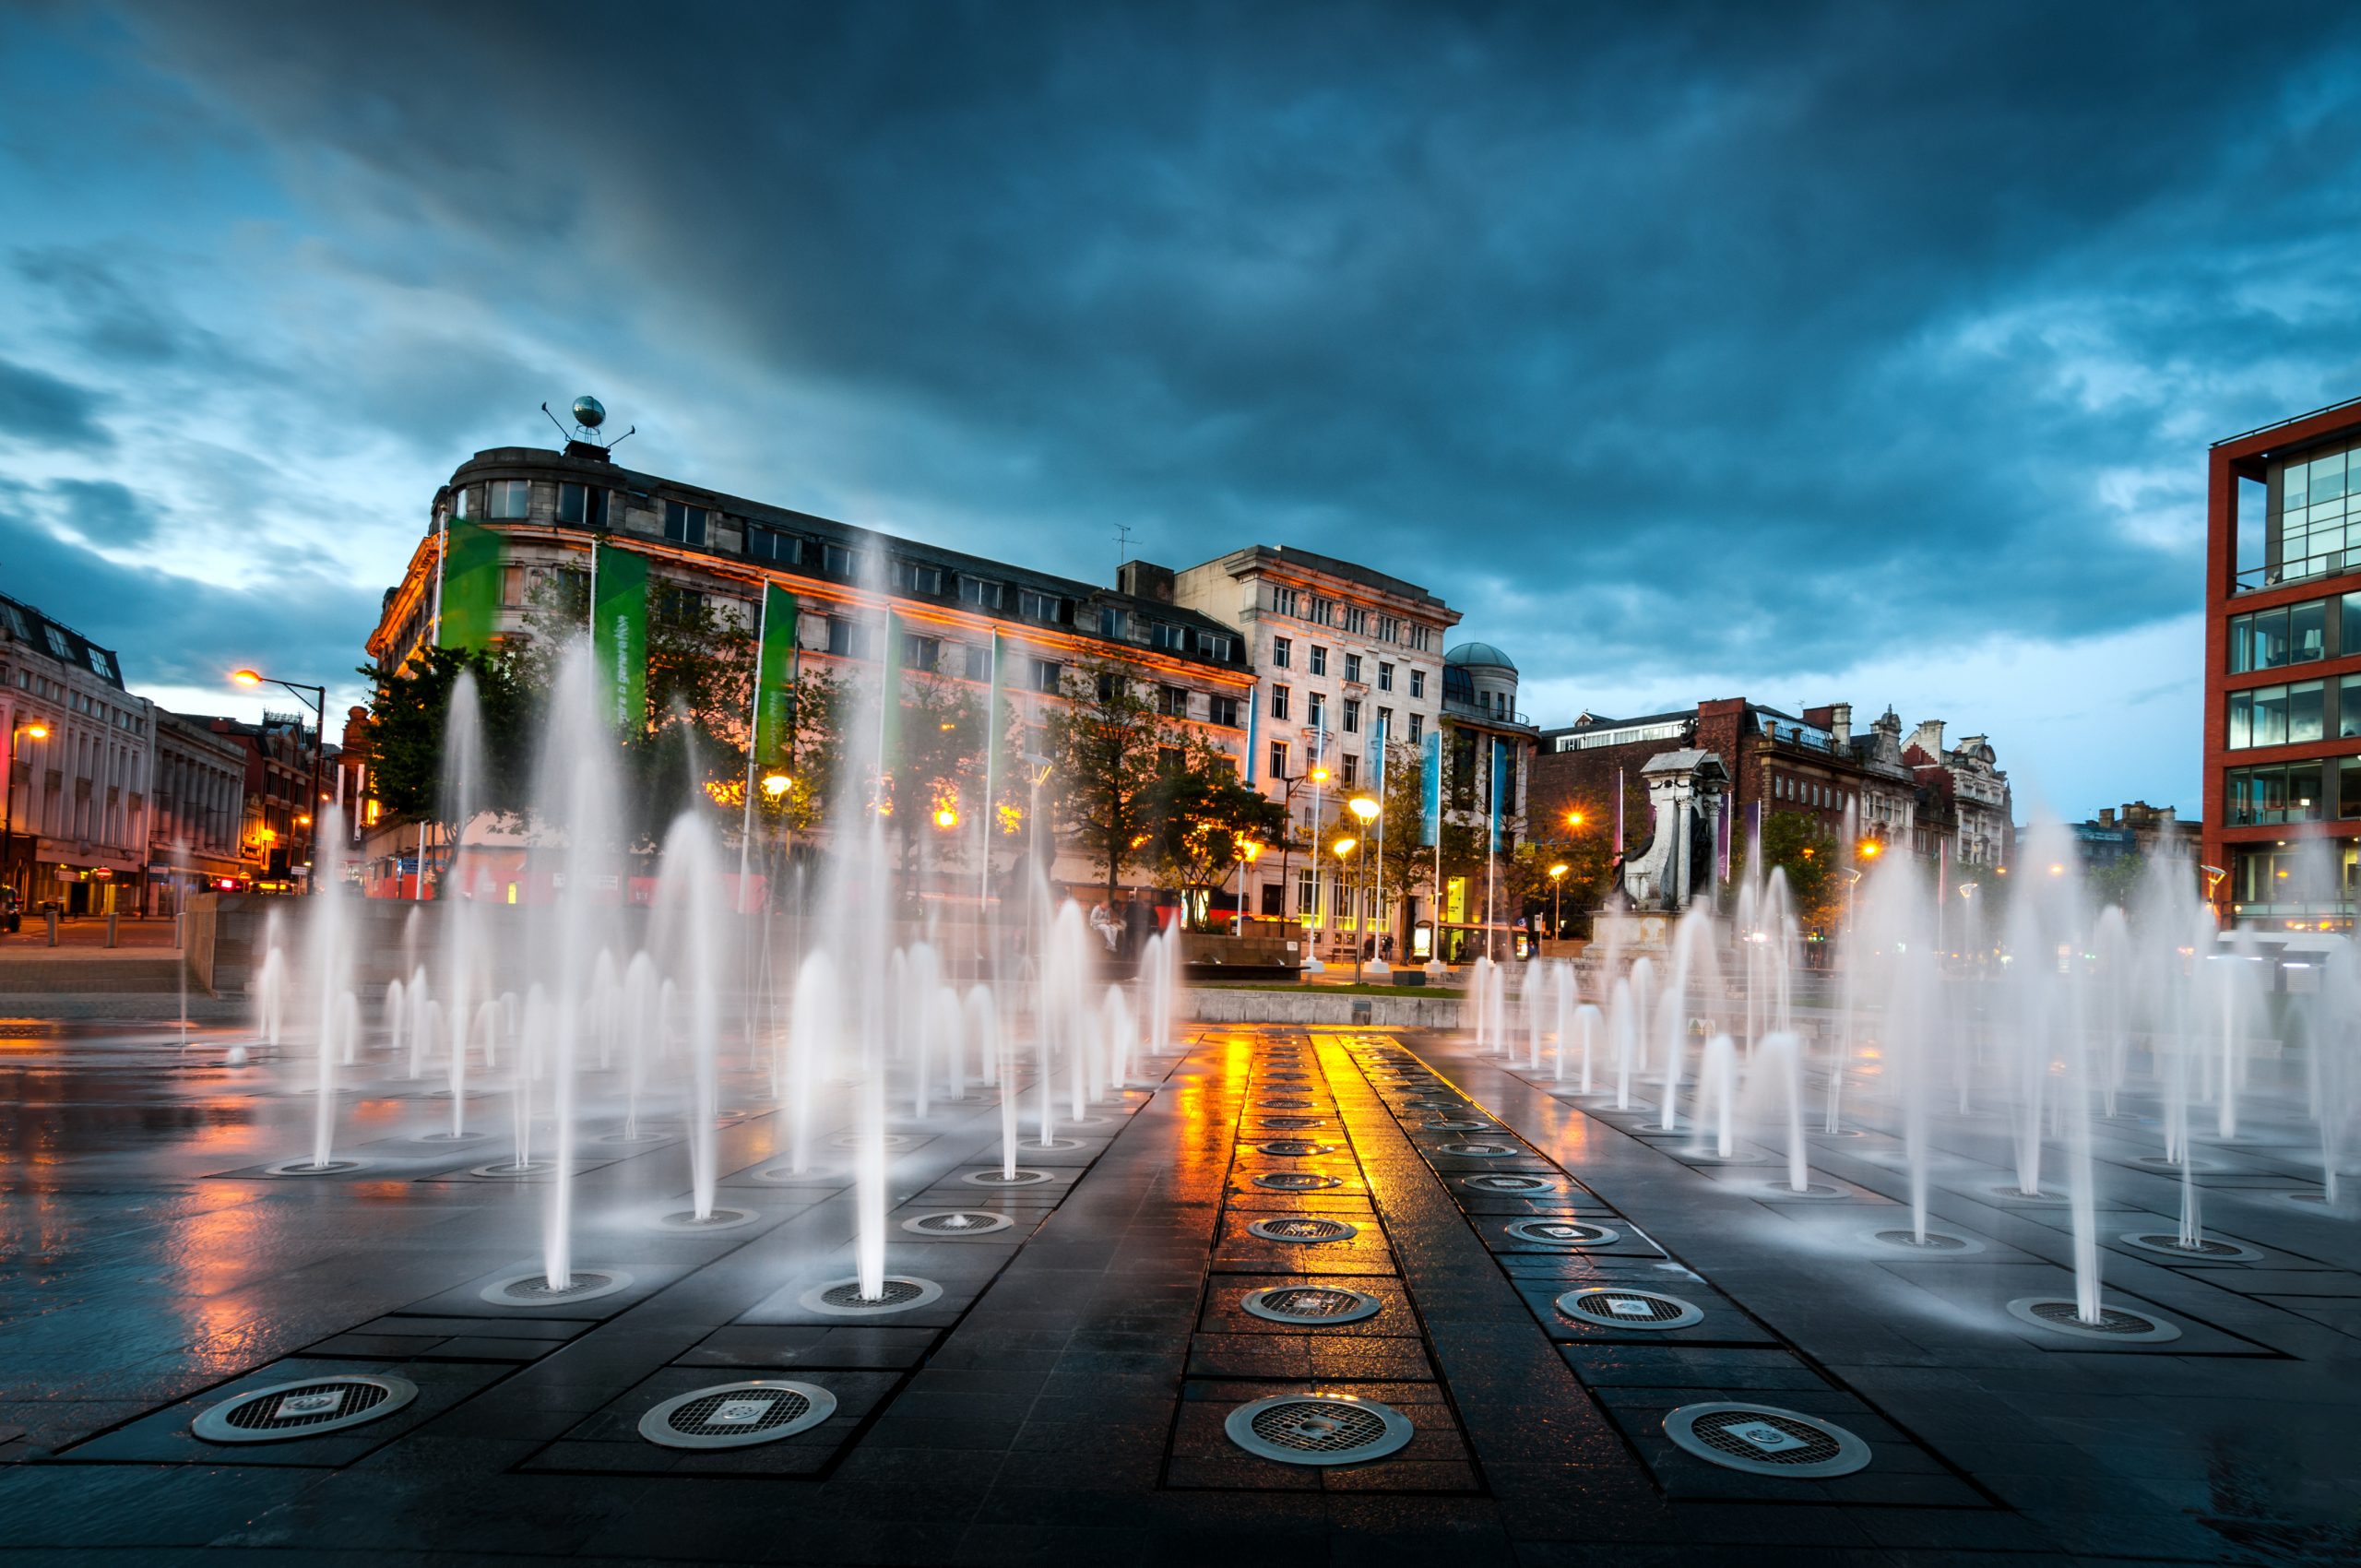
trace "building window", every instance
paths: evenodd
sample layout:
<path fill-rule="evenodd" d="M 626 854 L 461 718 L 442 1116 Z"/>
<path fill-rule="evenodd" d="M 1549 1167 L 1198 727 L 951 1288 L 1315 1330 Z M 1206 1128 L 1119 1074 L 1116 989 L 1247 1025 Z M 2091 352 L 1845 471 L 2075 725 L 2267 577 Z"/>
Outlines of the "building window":
<path fill-rule="evenodd" d="M 1037 659 L 1032 661 L 1033 676 L 1033 688 L 1036 692 L 1055 695 L 1062 690 L 1063 665 L 1055 661 Z"/>
<path fill-rule="evenodd" d="M 902 659 L 905 669 L 931 672 L 938 671 L 940 660 L 940 642 L 931 637 L 905 634 L 902 642 Z"/>
<path fill-rule="evenodd" d="M 560 523 L 602 529 L 608 527 L 608 491 L 575 482 L 560 482 L 558 489 L 557 518 Z"/>
<path fill-rule="evenodd" d="M 827 653 L 840 657 L 864 659 L 869 656 L 868 629 L 843 616 L 832 615 L 827 618 Z"/>
<path fill-rule="evenodd" d="M 1324 646 L 1313 645 L 1309 648 L 1309 672 L 1315 676 L 1325 676 L 1328 667 L 1328 650 Z"/>
<path fill-rule="evenodd" d="M 459 486 L 452 490 L 450 501 L 450 517 L 455 519 L 465 520 L 473 516 L 470 509 L 471 494 L 470 487 Z"/>
<path fill-rule="evenodd" d="M 801 562 L 801 539 L 797 536 L 769 528 L 749 525 L 745 538 L 745 552 L 749 559 L 778 565 L 795 565 Z"/>
<path fill-rule="evenodd" d="M 1324 729 L 1326 725 L 1326 701 L 1324 694 L 1314 692 L 1309 695 L 1309 705 L 1308 722 L 1310 727 L 1315 730 Z"/>
<path fill-rule="evenodd" d="M 1274 685 L 1271 691 L 1271 718 L 1284 720 L 1290 718 L 1290 701 L 1291 688 L 1285 685 Z"/>
<path fill-rule="evenodd" d="M 1316 625 L 1334 626 L 1335 619 L 1336 605 L 1334 600 L 1314 597 L 1310 607 L 1310 618 Z"/>
<path fill-rule="evenodd" d="M 1426 671 L 1415 669 L 1410 671 L 1409 694 L 1412 699 L 1421 699 L 1425 696 L 1426 680 Z"/>
<path fill-rule="evenodd" d="M 2361 489 L 2348 481 L 2346 452 L 2339 452 L 2301 463 L 2289 463 L 2282 469 L 2276 534 L 2277 551 L 2271 562 L 2272 580 L 2293 582 L 2343 569 L 2347 536 L 2347 505 L 2361 496 L 2348 496 L 2348 490 Z"/>
<path fill-rule="evenodd" d="M 1408 716 L 1408 742 L 1413 744 L 1418 744 L 1423 739 L 1423 716 L 1414 712 Z"/>
<path fill-rule="evenodd" d="M 1300 595 L 1298 589 L 1275 586 L 1272 590 L 1272 607 L 1275 612 L 1290 617 L 1300 617 Z"/>
<path fill-rule="evenodd" d="M 847 546 L 830 543 L 822 547 L 822 563 L 825 573 L 833 577 L 848 580 L 856 576 L 859 566 L 858 553 Z"/>
<path fill-rule="evenodd" d="M 1188 692 L 1182 688 L 1168 685 L 1158 687 L 1158 712 L 1165 717 L 1188 718 Z"/>
<path fill-rule="evenodd" d="M 1096 688 L 1097 700 L 1103 705 L 1116 701 L 1121 676 L 1102 671 L 1097 677 Z"/>
<path fill-rule="evenodd" d="M 1209 697 L 1209 722 L 1217 726 L 1234 728 L 1239 724 L 1239 709 L 1238 699 L 1232 696 L 1216 695 Z"/>
<path fill-rule="evenodd" d="M 1074 603 L 1072 600 L 1025 588 L 1019 594 L 1019 612 L 1026 619 L 1046 624 L 1066 625 L 1073 624 Z"/>
<path fill-rule="evenodd" d="M 1388 643 L 1396 643 L 1400 641 L 1401 622 L 1396 616 L 1382 615 L 1377 618 L 1375 636 L 1379 640 Z"/>
<path fill-rule="evenodd" d="M 965 645 L 962 649 L 965 677 L 971 682 L 987 682 L 991 678 L 990 648 L 979 645 Z"/>
<path fill-rule="evenodd" d="M 1124 612 L 1118 606 L 1103 606 L 1099 608 L 1098 620 L 1100 633 L 1103 636 L 1113 639 L 1124 639 L 1126 635 Z"/>
<path fill-rule="evenodd" d="M 2317 797 L 2321 779 L 2320 764 L 2313 762 L 2229 769 L 2225 778 L 2229 826 L 2259 826 L 2318 820 L 2322 816 L 2321 802 Z"/>
<path fill-rule="evenodd" d="M 1292 639 L 1286 637 L 1275 637 L 1273 644 L 1273 667 L 1283 669 L 1291 667 Z"/>
<path fill-rule="evenodd" d="M 2338 739 L 2361 739 L 2361 674 L 2343 676 L 2339 685 L 2338 707 Z"/>
<path fill-rule="evenodd" d="M 1367 614 L 1364 608 L 1347 605 L 1344 611 L 1344 628 L 1350 636 L 1366 636 Z"/>
<path fill-rule="evenodd" d="M 1377 683 L 1379 690 L 1386 692 L 1394 691 L 1394 666 L 1391 662 L 1380 661 L 1377 668 Z"/>
<path fill-rule="evenodd" d="M 1349 682 L 1359 683 L 1362 679 L 1363 658 L 1357 654 L 1347 654 L 1345 660 L 1345 679 Z"/>
<path fill-rule="evenodd" d="M 667 499 L 664 503 L 664 538 L 670 541 L 692 547 L 703 547 L 706 542 L 708 514 L 706 508 Z"/>
<path fill-rule="evenodd" d="M 1409 638 L 1410 646 L 1414 650 L 1426 651 L 1430 649 L 1431 632 L 1428 626 L 1418 624 L 1413 624 L 1410 628 Z"/>
<path fill-rule="evenodd" d="M 492 481 L 489 486 L 490 517 L 495 520 L 522 520 L 529 515 L 529 484 L 524 481 Z"/>
<path fill-rule="evenodd" d="M 1188 645 L 1188 630 L 1182 626 L 1168 623 L 1155 623 L 1152 627 L 1151 638 L 1152 646 L 1160 650 L 1170 652 L 1186 652 Z"/>
<path fill-rule="evenodd" d="M 1200 656 L 1226 663 L 1234 662 L 1236 647 L 1235 639 L 1228 635 L 1199 630 L 1197 634 L 1197 651 Z"/>
<path fill-rule="evenodd" d="M 1343 728 L 1346 733 L 1358 733 L 1362 704 L 1357 699 L 1347 698 L 1343 703 Z"/>
<path fill-rule="evenodd" d="M 2348 819 L 2361 817 L 2361 757 L 2345 757 L 2338 761 L 2338 816 Z"/>
<path fill-rule="evenodd" d="M 1347 753 L 1342 755 L 1342 771 L 1341 781 L 1343 789 L 1350 789 L 1357 784 L 1358 757 L 1356 754 Z"/>
<path fill-rule="evenodd" d="M 1285 742 L 1271 742 L 1269 748 L 1270 773 L 1275 779 L 1285 779 L 1287 776 L 1288 748 Z"/>
<path fill-rule="evenodd" d="M 1004 588 L 1002 583 L 963 576 L 959 581 L 960 597 L 963 602 L 985 610 L 997 612 L 1004 607 Z"/>
<path fill-rule="evenodd" d="M 944 573 L 941 567 L 897 559 L 892 562 L 890 571 L 892 585 L 896 591 L 940 596 L 944 590 Z"/>

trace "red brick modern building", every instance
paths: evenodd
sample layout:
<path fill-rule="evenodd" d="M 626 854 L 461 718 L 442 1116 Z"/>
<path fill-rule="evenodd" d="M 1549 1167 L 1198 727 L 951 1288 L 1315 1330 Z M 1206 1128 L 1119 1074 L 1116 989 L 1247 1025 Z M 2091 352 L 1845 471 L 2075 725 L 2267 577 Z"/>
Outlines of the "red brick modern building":
<path fill-rule="evenodd" d="M 2356 844 L 2361 844 L 2361 398 L 2218 442 L 2209 454 L 2203 857 L 2217 909 L 2225 921 L 2258 928 L 2351 930 L 2355 913 Z"/>

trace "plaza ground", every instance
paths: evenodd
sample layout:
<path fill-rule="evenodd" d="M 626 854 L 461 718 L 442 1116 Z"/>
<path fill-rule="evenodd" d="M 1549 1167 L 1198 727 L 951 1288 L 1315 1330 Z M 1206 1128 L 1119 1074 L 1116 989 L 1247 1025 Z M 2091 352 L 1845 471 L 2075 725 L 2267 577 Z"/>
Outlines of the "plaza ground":
<path fill-rule="evenodd" d="M 2177 1325 L 2169 1343 L 2094 1341 L 2012 1320 L 2010 1300 L 2073 1294 L 2069 1213 L 1999 1196 L 2011 1169 L 2003 1122 L 1948 1114 L 1937 1127 L 1934 1220 L 1980 1251 L 1920 1257 L 1874 1239 L 1903 1222 L 1908 1181 L 1872 1096 L 1855 1096 L 1863 1135 L 1810 1138 L 1815 1194 L 1786 1192 L 1776 1151 L 1748 1142 L 1726 1162 L 1657 1129 L 1653 1090 L 1627 1111 L 1452 1038 L 1383 1032 L 1200 1027 L 1121 1103 L 1023 1159 L 1042 1182 L 995 1192 L 964 1179 L 999 1167 L 1000 1111 L 984 1096 L 894 1123 L 888 1268 L 941 1284 L 941 1299 L 894 1315 L 848 1321 L 806 1306 L 806 1290 L 853 1272 L 850 1153 L 832 1125 L 801 1171 L 757 1074 L 730 1075 L 719 1200 L 756 1217 L 742 1229 L 694 1236 L 657 1229 L 690 1182 L 677 1123 L 627 1144 L 594 1106 L 577 1152 L 575 1265 L 629 1274 L 616 1294 L 558 1307 L 497 1308 L 481 1288 L 536 1266 L 544 1185 L 472 1173 L 507 1153 L 508 1100 L 496 1081 L 463 1106 L 475 1142 L 433 1142 L 451 1102 L 375 1063 L 338 1102 L 339 1177 L 267 1175 L 309 1148 L 305 1062 L 223 1064 L 233 1032 L 88 1023 L 10 1025 L 0 1047 L 0 1556 L 39 1562 L 832 1562 L 2065 1563 L 2341 1562 L 2361 1554 L 2361 1231 L 2320 1199 L 2319 1161 L 2289 1125 L 2203 1151 L 2207 1227 L 2257 1254 L 2216 1263 L 2148 1255 L 2119 1238 L 2174 1228 L 2179 1182 L 2145 1166 L 2153 1118 L 2100 1124 L 2100 1237 L 2108 1299 Z M 1868 1444 L 1867 1467 L 1832 1479 L 1745 1473 L 1694 1458 L 1666 1437 L 1667 1411 L 1717 1400 L 1769 1405 L 1832 1422 Z M 329 1435 L 232 1449 L 194 1438 L 191 1420 L 252 1388 L 345 1373 L 396 1373 L 420 1391 L 397 1415 Z M 1228 1412 L 1264 1396 L 1316 1390 L 1386 1404 L 1415 1430 L 1393 1455 L 1329 1469 L 1273 1463 L 1228 1440 Z M 766 1376 L 818 1384 L 837 1400 L 832 1418 L 783 1442 L 712 1453 L 657 1447 L 638 1435 L 647 1409 L 692 1388 Z M 1251 1291 L 1335 1286 L 1381 1303 L 1361 1321 L 1311 1326 L 1249 1315 Z M 1590 1287 L 1675 1297 L 1699 1315 L 1673 1329 L 1583 1321 L 1557 1302 Z M 955 1239 L 906 1232 L 901 1220 L 949 1209 L 1006 1216 L 1007 1228 Z M 1257 1220 L 1339 1219 L 1352 1233 L 1313 1245 L 1256 1235 Z M 1536 1217 L 1610 1232 L 1577 1248 L 1510 1233 Z"/>

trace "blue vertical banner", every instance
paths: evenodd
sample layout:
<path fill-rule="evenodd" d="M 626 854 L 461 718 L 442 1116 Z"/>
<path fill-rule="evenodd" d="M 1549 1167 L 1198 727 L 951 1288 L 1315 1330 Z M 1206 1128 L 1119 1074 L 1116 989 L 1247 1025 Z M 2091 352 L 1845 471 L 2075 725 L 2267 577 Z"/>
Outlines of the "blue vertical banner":
<path fill-rule="evenodd" d="M 1439 846 L 1442 819 L 1442 789 L 1441 731 L 1439 728 L 1425 736 L 1423 741 L 1422 780 L 1421 846 Z"/>
<path fill-rule="evenodd" d="M 1246 751 L 1245 781 L 1249 787 L 1256 787 L 1259 778 L 1259 721 L 1260 707 L 1259 686 L 1247 697 L 1248 719 L 1246 740 Z"/>
<path fill-rule="evenodd" d="M 1496 853 L 1500 849 L 1502 803 L 1501 793 L 1501 778 L 1504 764 L 1505 742 L 1496 737 L 1492 742 L 1490 763 L 1490 801 L 1488 851 Z"/>

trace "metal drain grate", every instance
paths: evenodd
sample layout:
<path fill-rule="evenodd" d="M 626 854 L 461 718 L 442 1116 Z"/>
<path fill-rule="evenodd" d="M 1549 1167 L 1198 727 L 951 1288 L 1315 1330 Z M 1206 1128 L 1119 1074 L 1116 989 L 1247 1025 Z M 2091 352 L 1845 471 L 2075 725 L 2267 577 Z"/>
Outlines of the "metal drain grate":
<path fill-rule="evenodd" d="M 1845 1429 L 1798 1412 L 1760 1405 L 1715 1402 L 1684 1406 L 1669 1413 L 1664 1420 L 1665 1433 L 1683 1451 L 1721 1467 L 1753 1474 L 1801 1479 L 1827 1478 L 1850 1474 L 1868 1467 L 1871 1456 L 1868 1443 Z"/>
<path fill-rule="evenodd" d="M 1260 1118 L 1259 1124 L 1264 1127 L 1278 1130 L 1305 1129 L 1316 1129 L 1325 1125 L 1326 1118 L 1311 1115 L 1270 1115 Z"/>
<path fill-rule="evenodd" d="M 551 1287 L 543 1269 L 514 1275 L 483 1288 L 479 1293 L 481 1300 L 499 1305 L 527 1307 L 569 1304 L 615 1294 L 630 1287 L 634 1277 L 622 1270 L 575 1270 L 564 1286 Z"/>
<path fill-rule="evenodd" d="M 1314 1109 L 1317 1103 L 1312 1099 L 1301 1098 L 1275 1098 L 1260 1099 L 1256 1103 L 1260 1109 L 1290 1111 Z"/>
<path fill-rule="evenodd" d="M 1448 1156 L 1466 1158 L 1493 1158 L 1512 1156 L 1520 1152 L 1515 1146 L 1485 1142 L 1462 1142 L 1440 1145 L 1437 1152 Z"/>
<path fill-rule="evenodd" d="M 206 1441 L 221 1443 L 267 1443 L 308 1437 L 363 1424 L 391 1415 L 416 1398 L 416 1385 L 396 1375 L 330 1375 L 275 1385 L 245 1394 L 201 1413 L 192 1424 L 192 1434 Z"/>
<path fill-rule="evenodd" d="M 1922 1238 L 1909 1229 L 1880 1229 L 1870 1233 L 1872 1240 L 1885 1245 L 1902 1248 L 1928 1255 L 1965 1255 L 1983 1252 L 1982 1242 L 1952 1234 L 1930 1229 Z"/>
<path fill-rule="evenodd" d="M 1537 1218 L 1516 1220 L 1504 1227 L 1505 1233 L 1519 1241 L 1570 1247 L 1605 1246 L 1619 1241 L 1619 1232 L 1607 1227 L 1568 1220 Z"/>
<path fill-rule="evenodd" d="M 2221 1261 L 2255 1261 L 2263 1257 L 2264 1253 L 2253 1248 L 2211 1237 L 2201 1237 L 2193 1246 L 2183 1246 L 2177 1233 L 2126 1233 L 2121 1239 L 2125 1244 L 2164 1255 L 2189 1259 L 2208 1259 Z"/>
<path fill-rule="evenodd" d="M 1261 1153 L 1278 1157 L 1298 1158 L 1322 1156 L 1336 1152 L 1337 1146 L 1304 1139 L 1278 1139 L 1264 1142 L 1256 1146 Z"/>
<path fill-rule="evenodd" d="M 1308 1171 L 1280 1171 L 1254 1175 L 1252 1179 L 1253 1185 L 1269 1190 L 1298 1192 L 1334 1188 L 1343 1184 L 1341 1178 Z"/>
<path fill-rule="evenodd" d="M 748 1446 L 779 1440 L 817 1426 L 835 1413 L 837 1402 L 830 1392 L 814 1384 L 781 1380 L 753 1380 L 701 1388 L 662 1402 L 645 1412 L 638 1424 L 639 1435 L 657 1445 L 681 1449 L 715 1449 Z"/>
<path fill-rule="evenodd" d="M 2097 1322 L 2082 1320 L 2076 1301 L 2054 1299 L 2024 1298 L 2008 1302 L 2009 1313 L 2022 1321 L 2051 1330 L 2088 1337 L 2123 1342 L 2164 1342 L 2178 1338 L 2181 1331 L 2176 1325 L 2125 1309 L 2102 1305 Z"/>
<path fill-rule="evenodd" d="M 1594 1325 L 1650 1331 L 1667 1331 L 1692 1325 L 1703 1320 L 1703 1311 L 1693 1303 L 1677 1297 L 1631 1288 L 1587 1287 L 1562 1294 L 1555 1301 L 1558 1310 L 1568 1316 Z"/>
<path fill-rule="evenodd" d="M 1236 1445 L 1259 1456 L 1289 1465 L 1327 1466 L 1358 1463 L 1393 1454 L 1406 1445 L 1416 1431 L 1409 1420 L 1389 1406 L 1352 1396 L 1311 1393 L 1276 1396 L 1237 1408 L 1225 1420 L 1225 1432 Z"/>
<path fill-rule="evenodd" d="M 962 1178 L 963 1182 L 981 1186 L 1023 1186 L 1047 1182 L 1050 1178 L 1045 1171 L 1019 1169 L 1012 1174 L 996 1170 L 967 1172 Z"/>
<path fill-rule="evenodd" d="M 863 1294 L 858 1277 L 833 1281 L 813 1287 L 802 1293 L 800 1301 L 804 1309 L 828 1315 L 848 1316 L 881 1315 L 906 1311 L 932 1303 L 943 1294 L 939 1283 L 915 1277 L 885 1276 L 875 1297 Z"/>
<path fill-rule="evenodd" d="M 1249 1233 L 1261 1239 L 1299 1243 L 1317 1243 L 1348 1240 L 1358 1235 L 1358 1228 L 1351 1223 L 1323 1217 L 1297 1216 L 1253 1221 L 1248 1227 Z"/>
<path fill-rule="evenodd" d="M 988 1234 L 1011 1228 L 1013 1220 L 1006 1215 L 984 1211 L 957 1210 L 925 1214 L 902 1221 L 905 1230 L 925 1235 L 965 1236 Z"/>
<path fill-rule="evenodd" d="M 1240 1301 L 1243 1311 L 1263 1320 L 1292 1324 L 1343 1324 L 1361 1321 L 1375 1315 L 1382 1308 L 1380 1298 L 1366 1292 L 1327 1286 L 1275 1287 L 1250 1292 Z"/>
<path fill-rule="evenodd" d="M 469 1174 L 481 1178 L 503 1179 L 525 1177 L 545 1174 L 554 1170 L 554 1161 L 538 1160 L 516 1161 L 511 1160 L 471 1168 Z"/>
<path fill-rule="evenodd" d="M 1471 1190 L 1497 1194 L 1531 1194 L 1560 1191 L 1557 1182 L 1543 1177 L 1501 1173 L 1484 1173 L 1462 1178 L 1462 1185 Z"/>
<path fill-rule="evenodd" d="M 1425 1130 L 1449 1132 L 1474 1132 L 1493 1130 L 1495 1124 L 1485 1121 L 1467 1119 L 1446 1119 L 1429 1120 L 1422 1124 Z"/>
<path fill-rule="evenodd" d="M 1758 1190 L 1767 1197 L 1795 1200 L 1823 1200 L 1845 1198 L 1850 1195 L 1845 1189 L 1827 1183 L 1808 1182 L 1804 1187 L 1797 1189 L 1784 1178 L 1762 1182 Z"/>

